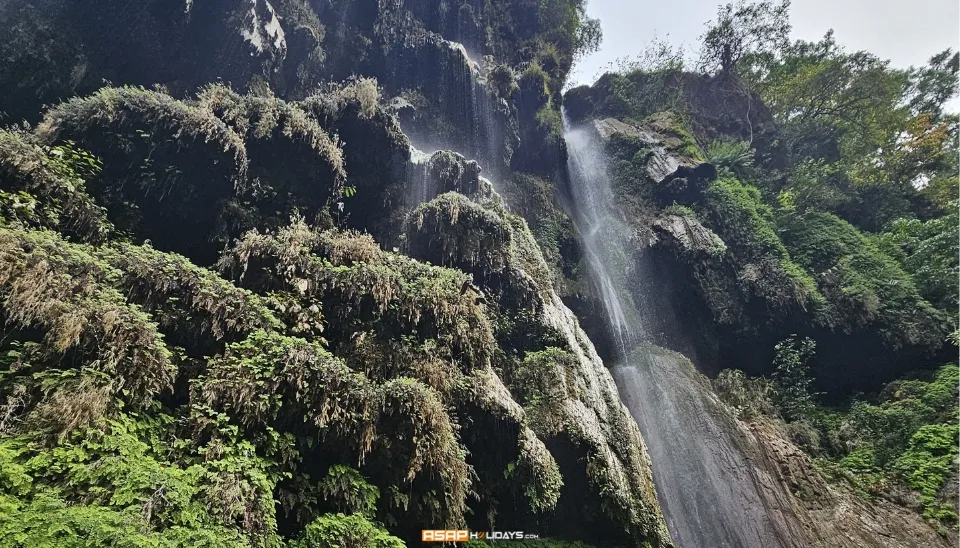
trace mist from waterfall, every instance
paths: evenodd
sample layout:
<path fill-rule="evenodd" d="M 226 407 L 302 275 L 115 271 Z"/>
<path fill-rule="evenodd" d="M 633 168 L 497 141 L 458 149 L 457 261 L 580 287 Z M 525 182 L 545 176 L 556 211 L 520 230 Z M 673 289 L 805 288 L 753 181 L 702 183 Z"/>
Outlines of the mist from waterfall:
<path fill-rule="evenodd" d="M 670 533 L 678 548 L 770 548 L 784 545 L 770 517 L 774 511 L 765 506 L 762 490 L 733 433 L 736 428 L 702 378 L 682 356 L 652 345 L 644 327 L 654 324 L 649 316 L 658 312 L 634 300 L 644 296 L 630 290 L 644 271 L 637 268 L 629 226 L 619 217 L 602 144 L 591 127 L 571 128 L 564 118 L 570 180 L 569 196 L 565 199 L 583 240 L 591 281 L 603 303 L 610 329 L 620 346 L 611 369 L 623 401 L 639 424 L 651 456 L 656 487 Z"/>

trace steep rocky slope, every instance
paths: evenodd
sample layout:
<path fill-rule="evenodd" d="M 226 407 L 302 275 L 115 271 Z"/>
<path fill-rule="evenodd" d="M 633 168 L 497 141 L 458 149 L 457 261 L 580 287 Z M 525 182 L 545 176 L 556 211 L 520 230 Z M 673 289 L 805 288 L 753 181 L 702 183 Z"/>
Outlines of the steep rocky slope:
<path fill-rule="evenodd" d="M 454 152 L 418 153 L 401 129 L 480 159 L 506 178 L 519 137 L 521 91 L 510 66 L 473 63 L 446 23 L 433 18 L 450 6 L 356 3 L 261 2 L 245 4 L 156 2 L 91 6 L 79 2 L 13 3 L 3 6 L 5 49 L 4 112 L 39 124 L 0 133 L 0 175 L 3 187 L 3 305 L 6 372 L 0 385 L 3 401 L 3 536 L 66 542 L 88 535 L 102 542 L 173 545 L 326 545 L 348 526 L 357 546 L 416 540 L 422 528 L 520 529 L 554 537 L 625 546 L 666 546 L 671 544 L 656 501 L 646 448 L 592 344 L 552 287 L 555 276 L 523 219 L 510 212 L 475 163 Z M 488 26 L 516 25 L 516 34 L 465 43 L 521 68 L 535 61 L 537 33 L 561 32 L 536 12 L 516 12 L 535 29 L 492 9 Z M 551 77 L 536 66 L 540 88 L 526 104 L 549 110 Z M 67 99 L 38 116 L 41 102 Z M 335 84 L 355 72 L 372 76 Z M 526 147 L 558 146 L 529 139 Z M 24 75 L 44 82 L 31 90 Z"/>

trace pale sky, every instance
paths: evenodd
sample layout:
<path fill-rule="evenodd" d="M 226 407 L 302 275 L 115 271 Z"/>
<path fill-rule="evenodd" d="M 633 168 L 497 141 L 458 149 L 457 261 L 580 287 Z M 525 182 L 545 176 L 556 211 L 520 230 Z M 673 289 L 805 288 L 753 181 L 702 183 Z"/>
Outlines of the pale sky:
<path fill-rule="evenodd" d="M 901 68 L 924 64 L 932 55 L 949 47 L 960 50 L 960 2 L 954 0 L 793 0 L 790 13 L 793 39 L 819 40 L 829 28 L 834 28 L 836 41 L 850 50 L 867 50 Z M 718 5 L 728 0 L 675 0 L 671 1 L 643 0 L 588 0 L 587 9 L 589 15 L 600 18 L 604 36 L 601 49 L 582 60 L 574 68 L 571 78 L 575 84 L 591 84 L 607 65 L 620 58 L 640 54 L 655 36 L 676 45 L 683 43 L 690 50 L 697 49 L 697 37 L 704 31 L 704 23 L 714 18 Z M 960 103 L 955 99 L 952 103 L 955 109 Z"/>

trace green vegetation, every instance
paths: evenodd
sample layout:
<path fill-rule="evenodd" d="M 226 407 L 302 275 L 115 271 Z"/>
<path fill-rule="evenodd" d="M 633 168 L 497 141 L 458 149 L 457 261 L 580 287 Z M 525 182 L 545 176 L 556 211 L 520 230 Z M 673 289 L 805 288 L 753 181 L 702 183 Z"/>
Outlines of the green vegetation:
<path fill-rule="evenodd" d="M 778 49 L 788 42 L 791 27 L 788 21 L 789 0 L 752 2 L 740 0 L 735 4 L 731 3 L 719 6 L 717 19 L 706 24 L 708 29 L 700 38 L 701 44 L 699 66 L 701 71 L 725 74 L 735 69 L 740 61 L 746 57 Z"/>
<path fill-rule="evenodd" d="M 792 421 L 804 418 L 811 414 L 814 398 L 811 387 L 812 381 L 810 376 L 808 361 L 814 356 L 816 345 L 810 338 L 799 340 L 795 338 L 783 341 L 775 345 L 774 371 L 771 376 L 774 399 L 773 403 L 785 420 Z"/>
<path fill-rule="evenodd" d="M 720 397 L 735 409 L 741 418 L 751 420 L 761 415 L 783 419 L 795 442 L 820 461 L 826 471 L 834 471 L 836 481 L 850 481 L 864 497 L 893 497 L 899 487 L 917 492 L 917 509 L 929 520 L 948 525 L 957 523 L 957 516 L 953 502 L 942 495 L 941 491 L 956 471 L 960 411 L 957 400 L 960 383 L 960 370 L 956 364 L 944 365 L 934 373 L 890 382 L 875 396 L 855 400 L 842 408 L 831 408 L 821 405 L 811 387 L 812 380 L 807 363 L 814 355 L 815 343 L 809 339 L 790 339 L 776 346 L 775 372 L 771 381 L 748 377 L 738 370 L 724 370 L 713 383 Z"/>
<path fill-rule="evenodd" d="M 787 215 L 781 218 L 781 232 L 784 241 L 799 264 L 819 277 L 819 285 L 829 303 L 825 318 L 828 324 L 851 329 L 863 325 L 871 325 L 894 348 L 904 345 L 919 344 L 934 346 L 943 341 L 948 331 L 947 316 L 940 313 L 920 296 L 912 279 L 895 260 L 881 251 L 873 241 L 847 222 L 829 213 L 812 211 L 802 215 Z"/>
<path fill-rule="evenodd" d="M 541 539 L 533 540 L 525 539 L 523 540 L 512 540 L 511 543 L 519 548 L 596 548 L 592 545 L 577 541 L 567 541 L 551 539 Z M 493 542 L 473 540 L 463 545 L 467 548 L 483 548 L 493 546 Z"/>
<path fill-rule="evenodd" d="M 361 515 L 351 515 L 338 514 L 322 516 L 306 527 L 300 539 L 289 544 L 289 548 L 334 548 L 344 546 L 353 546 L 375 548 L 402 548 L 406 545 L 399 539 L 390 535 L 384 530 Z"/>
<path fill-rule="evenodd" d="M 628 419 L 609 392 L 596 399 L 572 390 L 539 413 L 527 414 L 507 383 L 528 383 L 519 366 L 548 348 L 565 356 L 555 371 L 580 386 L 597 373 L 578 340 L 559 331 L 572 320 L 557 316 L 549 269 L 525 221 L 507 210 L 476 164 L 450 152 L 435 154 L 425 169 L 444 193 L 408 214 L 403 247 L 413 256 L 464 270 L 447 269 L 383 250 L 369 235 L 330 226 L 343 220 L 325 213 L 333 199 L 350 197 L 347 171 L 354 157 L 327 127 L 353 132 L 394 148 L 395 120 L 384 115 L 370 80 L 334 86 L 297 104 L 266 95 L 242 95 L 220 85 L 206 87 L 191 101 L 140 88 L 109 88 L 55 107 L 37 129 L 0 132 L 0 181 L 5 189 L 0 230 L 0 306 L 6 321 L 0 351 L 0 506 L 0 544 L 31 546 L 68 545 L 81 536 L 91 545 L 314 546 L 399 546 L 424 526 L 463 527 L 483 509 L 508 500 L 518 520 L 532 520 L 577 502 L 560 500 L 564 477 L 546 442 L 554 438 L 571 439 L 577 473 L 589 477 L 591 511 L 623 538 L 662 539 L 665 533 L 645 471 L 638 429 L 624 429 L 614 451 L 605 430 Z M 571 400 L 599 407 L 608 421 L 582 424 L 570 416 Z M 237 235 L 211 259 L 214 244 Z M 202 216 L 195 210 L 205 204 L 218 205 Z M 393 190 L 368 188 L 376 199 Z"/>
<path fill-rule="evenodd" d="M 947 212 L 943 216 L 924 221 L 917 219 L 899 219 L 890 224 L 887 232 L 880 234 L 878 244 L 883 251 L 897 260 L 910 275 L 924 299 L 945 312 L 952 313 L 960 303 L 957 285 L 951 281 L 960 276 L 960 264 L 954 259 L 960 254 L 957 239 L 952 237 L 960 231 L 959 215 L 960 203 L 955 201 L 948 204 Z"/>
<path fill-rule="evenodd" d="M 738 269 L 751 268 L 750 276 L 743 276 L 752 293 L 764 298 L 781 310 L 796 307 L 805 308 L 810 304 L 817 306 L 822 298 L 812 277 L 795 263 L 778 236 L 772 209 L 765 204 L 759 191 L 734 179 L 718 179 L 707 191 L 701 207 L 709 226 L 715 230 L 729 247 L 730 257 Z"/>
<path fill-rule="evenodd" d="M 769 379 L 722 372 L 714 384 L 742 417 L 778 416 L 802 448 L 871 497 L 906 490 L 929 520 L 954 524 L 957 510 L 942 495 L 957 462 L 957 370 L 943 344 L 957 333 L 957 117 L 944 108 L 956 93 L 960 57 L 946 49 L 922 67 L 900 70 L 865 52 L 846 52 L 829 33 L 820 42 L 788 42 L 787 2 L 722 6 L 704 35 L 699 74 L 688 73 L 680 52 L 662 41 L 593 85 L 563 92 L 573 62 L 599 46 L 600 23 L 587 16 L 585 0 L 507 0 L 345 4 L 299 0 L 162 7 L 150 3 L 11 0 L 0 7 L 0 120 L 17 124 L 0 132 L 0 546 L 399 547 L 425 527 L 488 527 L 561 521 L 566 538 L 517 545 L 589 548 L 585 543 L 657 547 L 669 544 L 638 428 L 625 410 L 595 350 L 559 296 L 590 308 L 576 228 L 559 203 L 556 188 L 564 162 L 562 106 L 573 122 L 609 117 L 637 127 L 609 138 L 617 198 L 637 245 L 671 282 L 680 307 L 702 314 L 704 356 L 719 355 Z M 481 159 L 504 198 L 480 175 L 482 166 L 448 150 L 412 165 L 409 134 Z M 640 263 L 627 256 L 619 270 L 640 276 Z M 821 385 L 832 378 L 847 382 L 841 394 Z"/>
<path fill-rule="evenodd" d="M 706 159 L 720 170 L 721 174 L 728 173 L 742 177 L 746 169 L 752 167 L 755 153 L 750 147 L 748 143 L 741 141 L 735 142 L 721 141 L 710 142 L 706 150 Z"/>

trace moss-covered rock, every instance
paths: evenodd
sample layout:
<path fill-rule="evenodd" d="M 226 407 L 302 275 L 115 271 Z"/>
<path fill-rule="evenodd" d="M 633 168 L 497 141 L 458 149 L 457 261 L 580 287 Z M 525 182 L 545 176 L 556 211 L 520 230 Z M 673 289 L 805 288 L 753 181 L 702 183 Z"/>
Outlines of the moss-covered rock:
<path fill-rule="evenodd" d="M 17 521 L 0 520 L 0 541 L 22 534 L 49 535 L 51 515 L 112 544 L 118 530 L 136 543 L 278 546 L 283 540 L 321 545 L 347 526 L 361 543 L 394 546 L 399 538 L 414 540 L 423 527 L 520 528 L 623 545 L 667 545 L 669 541 L 655 497 L 642 441 L 593 347 L 552 288 L 576 241 L 546 182 L 562 163 L 559 89 L 581 44 L 582 1 L 492 3 L 480 13 L 466 1 L 440 7 L 433 2 L 323 4 L 284 0 L 96 6 L 70 0 L 44 0 L 35 18 L 4 27 L 1 68 L 0 87 L 14 91 L 0 107 L 15 117 L 39 114 L 39 104 L 83 94 L 48 110 L 38 129 L 0 132 L 0 263 L 0 312 L 6 324 L 0 349 L 0 435 L 18 437 L 16 448 L 0 448 L 4 490 L 14 469 L 18 484 L 0 502 Z M 410 144 L 380 96 L 389 95 L 422 96 L 419 124 L 449 130 L 440 144 L 481 160 L 493 179 L 507 179 L 523 134 L 538 180 L 518 178 L 518 193 L 529 184 L 551 208 L 536 231 L 552 254 L 549 267 L 527 223 L 507 207 L 478 166 L 449 151 L 412 168 Z M 541 365 L 573 386 L 540 408 L 522 386 Z M 412 216 L 410 172 L 419 168 L 432 186 Z M 47 86 L 26 90 L 29 67 L 39 67 Z M 13 0 L 0 13 L 27 17 L 27 1 Z"/>
<path fill-rule="evenodd" d="M 523 405 L 533 430 L 557 457 L 564 483 L 588 489 L 591 494 L 584 513 L 573 510 L 585 504 L 572 498 L 573 491 L 561 489 L 556 515 L 566 523 L 556 526 L 567 534 L 593 527 L 586 523 L 608 523 L 612 533 L 598 536 L 608 542 L 649 542 L 655 545 L 666 542 L 665 528 L 657 515 L 654 490 L 640 433 L 620 402 L 613 381 L 571 312 L 563 305 L 552 286 L 552 275 L 528 226 L 523 219 L 506 211 L 498 195 L 488 189 L 469 197 L 453 193 L 442 194 L 413 211 L 408 219 L 406 239 L 411 256 L 465 269 L 483 292 L 486 305 L 494 308 L 494 334 L 506 354 L 499 356 L 507 385 Z M 478 182 L 466 188 L 486 188 Z M 483 254 L 485 261 L 475 260 Z"/>

